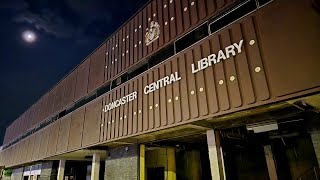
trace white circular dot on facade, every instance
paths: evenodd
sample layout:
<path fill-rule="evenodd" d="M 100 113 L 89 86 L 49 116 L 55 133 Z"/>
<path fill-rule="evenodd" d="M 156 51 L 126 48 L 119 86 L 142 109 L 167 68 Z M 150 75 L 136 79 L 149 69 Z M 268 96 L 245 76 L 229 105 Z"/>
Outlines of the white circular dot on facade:
<path fill-rule="evenodd" d="M 178 100 L 180 98 L 177 96 L 176 95 L 175 100 Z"/>
<path fill-rule="evenodd" d="M 260 67 L 256 67 L 255 70 L 255 72 L 260 72 L 261 70 L 261 68 Z"/>
<path fill-rule="evenodd" d="M 174 19 L 174 17 L 171 17 L 171 21 L 175 20 Z"/>
<path fill-rule="evenodd" d="M 171 103 L 172 100 L 170 99 L 168 99 L 168 103 Z"/>
<path fill-rule="evenodd" d="M 221 85 L 225 82 L 223 80 L 219 80 L 219 85 Z"/>
<path fill-rule="evenodd" d="M 194 95 L 195 92 L 193 90 L 190 92 L 192 96 L 193 95 Z"/>
<path fill-rule="evenodd" d="M 255 44 L 255 40 L 250 40 L 249 43 L 250 45 L 254 45 Z"/>
<path fill-rule="evenodd" d="M 200 90 L 201 93 L 204 89 L 202 87 L 198 90 Z"/>
<path fill-rule="evenodd" d="M 186 8 L 185 6 L 184 11 L 187 11 L 187 7 Z"/>
<path fill-rule="evenodd" d="M 230 81 L 234 81 L 235 80 L 235 76 L 231 76 L 230 79 Z"/>
<path fill-rule="evenodd" d="M 165 4 L 164 7 L 165 8 L 168 6 Z"/>
<path fill-rule="evenodd" d="M 191 2 L 191 6 L 195 5 L 194 4 L 194 2 Z"/>

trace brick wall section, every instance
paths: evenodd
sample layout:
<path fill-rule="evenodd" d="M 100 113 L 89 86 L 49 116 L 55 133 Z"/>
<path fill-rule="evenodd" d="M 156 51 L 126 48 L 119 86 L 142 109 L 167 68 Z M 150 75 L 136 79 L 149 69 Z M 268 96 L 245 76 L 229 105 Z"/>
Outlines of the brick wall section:
<path fill-rule="evenodd" d="M 105 179 L 110 180 L 135 180 L 139 179 L 138 175 L 139 165 L 139 154 L 138 145 L 133 145 L 129 146 L 126 146 L 117 148 L 107 151 L 107 157 L 105 165 Z"/>
<path fill-rule="evenodd" d="M 317 158 L 319 167 L 320 167 L 320 131 L 314 131 L 316 132 L 312 132 L 311 135 L 312 140 L 314 148 Z"/>

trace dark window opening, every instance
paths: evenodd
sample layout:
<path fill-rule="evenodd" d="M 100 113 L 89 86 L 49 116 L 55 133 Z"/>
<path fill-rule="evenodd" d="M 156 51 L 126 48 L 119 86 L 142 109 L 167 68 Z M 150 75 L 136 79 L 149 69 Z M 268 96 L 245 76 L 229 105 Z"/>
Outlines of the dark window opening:
<path fill-rule="evenodd" d="M 170 57 L 174 55 L 174 44 L 171 44 L 169 45 L 164 48 L 163 48 L 158 52 L 150 57 L 148 61 L 149 65 L 149 68 L 153 67 L 158 64 L 162 62 Z"/>
<path fill-rule="evenodd" d="M 105 85 L 104 85 L 97 90 L 97 97 L 98 97 L 104 94 L 109 91 L 110 91 L 110 83 L 109 83 Z"/>
<path fill-rule="evenodd" d="M 97 94 L 98 93 L 94 92 L 93 93 L 86 96 L 85 99 L 85 103 L 83 105 L 88 103 L 94 100 L 95 98 L 96 100 Z"/>
<path fill-rule="evenodd" d="M 239 4 L 234 8 L 225 14 L 224 14 L 221 16 L 220 16 L 210 24 L 210 32 L 213 33 L 219 30 L 233 22 L 249 13 L 253 11 L 257 8 L 257 5 L 255 0 L 250 0 L 245 2 L 244 2 L 241 4 Z"/>
<path fill-rule="evenodd" d="M 60 112 L 58 116 L 58 119 L 61 118 L 66 115 L 66 110 L 64 110 Z"/>
<path fill-rule="evenodd" d="M 146 62 L 144 62 L 140 64 L 135 67 L 129 72 L 128 71 L 128 76 L 127 80 L 129 80 L 133 78 L 146 71 L 147 69 L 148 71 L 148 63 Z"/>
<path fill-rule="evenodd" d="M 207 36 L 208 36 L 208 27 L 207 23 L 205 23 L 189 33 L 183 37 L 179 39 L 175 42 L 176 48 L 176 53 L 177 53 L 181 51 Z"/>

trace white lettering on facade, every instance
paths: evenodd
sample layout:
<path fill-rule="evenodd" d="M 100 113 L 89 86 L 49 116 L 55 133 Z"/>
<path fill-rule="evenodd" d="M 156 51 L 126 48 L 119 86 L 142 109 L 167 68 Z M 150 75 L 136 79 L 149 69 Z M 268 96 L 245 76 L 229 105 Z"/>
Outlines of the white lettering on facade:
<path fill-rule="evenodd" d="M 210 54 L 209 56 L 198 61 L 196 65 L 195 64 L 191 64 L 192 73 L 196 73 L 213 65 L 214 64 L 220 63 L 223 60 L 229 59 L 231 57 L 235 56 L 240 53 L 241 53 L 242 50 L 243 40 L 239 40 L 241 41 L 238 43 L 233 43 L 233 44 L 228 46 L 224 49 L 223 50 L 219 50 L 217 54 Z"/>
<path fill-rule="evenodd" d="M 168 76 L 166 76 L 163 78 L 144 87 L 144 94 L 148 94 L 152 92 L 168 85 L 173 83 L 174 82 L 178 81 L 182 78 L 180 76 L 179 78 L 178 72 L 176 72 Z"/>
<path fill-rule="evenodd" d="M 105 112 L 109 111 L 120 106 L 125 104 L 131 101 L 132 101 L 137 98 L 137 92 L 133 92 L 119 99 L 109 103 L 110 104 L 105 105 L 104 109 L 102 110 Z"/>

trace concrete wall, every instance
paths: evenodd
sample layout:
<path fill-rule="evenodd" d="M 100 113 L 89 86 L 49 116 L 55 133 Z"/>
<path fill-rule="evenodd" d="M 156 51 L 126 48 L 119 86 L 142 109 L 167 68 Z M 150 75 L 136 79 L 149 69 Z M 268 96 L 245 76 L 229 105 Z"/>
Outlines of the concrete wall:
<path fill-rule="evenodd" d="M 137 145 L 133 145 L 129 146 L 126 146 L 112 149 L 107 152 L 107 157 L 105 165 L 105 179 L 108 180 L 126 180 L 131 179 L 129 180 L 139 179 L 138 173 L 139 167 L 139 149 L 138 151 L 139 146 Z"/>
<path fill-rule="evenodd" d="M 13 169 L 12 171 L 11 180 L 21 180 L 23 175 L 23 168 L 19 168 L 17 169 Z"/>

